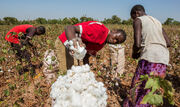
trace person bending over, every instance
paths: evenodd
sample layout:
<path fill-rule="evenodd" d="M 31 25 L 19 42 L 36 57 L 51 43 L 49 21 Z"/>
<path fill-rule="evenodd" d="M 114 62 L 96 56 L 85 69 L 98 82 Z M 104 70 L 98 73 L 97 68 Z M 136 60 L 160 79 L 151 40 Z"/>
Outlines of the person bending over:
<path fill-rule="evenodd" d="M 89 58 L 91 55 L 95 56 L 98 51 L 102 49 L 105 45 L 107 43 L 114 44 L 118 44 L 123 43 L 126 39 L 126 34 L 124 30 L 120 29 L 113 30 L 111 31 L 103 24 L 99 22 L 95 21 L 89 21 L 81 23 L 74 25 L 70 25 L 66 27 L 64 32 L 57 38 L 55 45 L 57 52 L 58 59 L 60 62 L 60 70 L 66 71 L 66 70 L 71 68 L 71 67 L 74 63 L 74 58 L 71 56 L 75 56 L 75 53 L 73 49 L 71 49 L 70 44 L 70 40 L 72 45 L 76 48 L 78 47 L 77 44 L 77 43 L 81 46 L 79 47 L 84 47 L 87 53 L 86 52 L 84 59 L 83 57 L 83 62 L 84 64 L 88 64 L 89 62 Z"/>

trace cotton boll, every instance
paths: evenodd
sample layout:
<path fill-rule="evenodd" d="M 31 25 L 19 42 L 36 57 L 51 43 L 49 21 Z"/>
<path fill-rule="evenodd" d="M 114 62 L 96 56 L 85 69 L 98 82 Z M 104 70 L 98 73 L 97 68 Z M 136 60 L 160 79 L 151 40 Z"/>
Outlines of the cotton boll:
<path fill-rule="evenodd" d="M 106 101 L 107 99 L 106 88 L 104 88 L 104 84 L 102 82 L 98 82 L 95 80 L 94 73 L 92 72 L 90 72 L 90 68 L 89 65 L 85 65 L 81 66 L 74 66 L 69 70 L 68 70 L 66 75 L 62 76 L 59 76 L 58 78 L 51 87 L 51 90 L 50 97 L 54 99 L 52 102 L 53 102 L 53 106 L 52 104 L 53 107 L 59 106 L 57 107 L 106 107 L 107 103 Z"/>

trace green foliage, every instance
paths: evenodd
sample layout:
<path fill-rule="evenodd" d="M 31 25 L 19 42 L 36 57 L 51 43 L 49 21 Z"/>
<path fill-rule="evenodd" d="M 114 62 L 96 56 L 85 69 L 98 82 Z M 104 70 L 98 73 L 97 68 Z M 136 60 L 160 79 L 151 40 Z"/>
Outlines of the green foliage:
<path fill-rule="evenodd" d="M 71 22 L 73 25 L 79 23 L 80 22 L 78 18 L 74 17 L 72 17 L 71 20 Z"/>
<path fill-rule="evenodd" d="M 51 70 L 53 69 L 53 65 L 52 67 L 51 63 L 48 69 Z"/>
<path fill-rule="evenodd" d="M 180 22 L 175 20 L 172 18 L 167 18 L 167 20 L 163 23 L 166 25 L 180 25 Z"/>
<path fill-rule="evenodd" d="M 4 25 L 6 23 L 4 21 L 0 19 L 0 25 Z"/>
<path fill-rule="evenodd" d="M 131 18 L 127 20 L 123 20 L 122 23 L 122 24 L 127 25 L 132 25 L 133 21 Z"/>
<path fill-rule="evenodd" d="M 37 24 L 47 24 L 47 20 L 44 18 L 38 18 L 35 20 Z"/>
<path fill-rule="evenodd" d="M 98 76 L 101 76 L 102 72 L 101 74 L 101 71 L 98 71 Z"/>
<path fill-rule="evenodd" d="M 17 33 L 15 32 L 10 32 L 11 35 L 7 35 L 7 39 L 8 38 L 12 35 L 17 35 Z"/>
<path fill-rule="evenodd" d="M 18 21 L 16 18 L 12 17 L 4 17 L 2 21 L 0 18 L 0 25 L 7 25 L 22 24 L 68 24 L 72 25 L 82 22 L 91 21 L 95 20 L 91 17 L 82 16 L 82 17 L 79 18 L 79 19 L 75 17 L 69 18 L 65 17 L 64 19 L 50 19 L 46 20 L 45 18 L 40 17 L 34 20 L 26 20 Z M 105 18 L 102 22 L 102 23 L 107 24 L 117 24 L 132 25 L 133 21 L 131 18 L 127 20 L 123 20 L 123 21 L 116 15 L 114 15 L 110 18 Z M 167 18 L 167 20 L 163 23 L 166 25 L 180 25 L 180 22 L 175 20 L 172 18 Z"/>
<path fill-rule="evenodd" d="M 23 46 L 21 49 L 22 51 L 26 49 L 26 46 Z"/>
<path fill-rule="evenodd" d="M 56 59 L 55 55 L 54 57 L 53 55 L 51 58 L 52 61 L 55 61 Z"/>
<path fill-rule="evenodd" d="M 72 24 L 71 19 L 66 17 L 62 20 L 62 24 Z"/>
<path fill-rule="evenodd" d="M 7 88 L 5 91 L 4 89 L 4 94 L 5 96 L 9 96 L 10 94 L 9 90 Z"/>
<path fill-rule="evenodd" d="M 6 60 L 5 57 L 0 57 L 0 63 Z"/>
<path fill-rule="evenodd" d="M 25 20 L 21 21 L 21 24 L 30 24 L 30 21 L 28 20 Z"/>
<path fill-rule="evenodd" d="M 145 96 L 144 97 L 142 102 L 140 103 L 144 104 L 148 104 L 147 103 L 155 105 L 157 105 L 157 106 L 162 104 L 163 103 L 163 99 L 162 95 L 159 95 L 150 93 Z"/>
<path fill-rule="evenodd" d="M 18 33 L 18 37 L 23 36 L 23 34 L 24 33 L 20 32 Z"/>
<path fill-rule="evenodd" d="M 140 102 L 143 104 L 145 104 L 150 103 L 148 104 L 159 106 L 163 104 L 163 97 L 167 99 L 168 99 L 169 103 L 173 105 L 174 104 L 173 97 L 174 89 L 172 88 L 172 84 L 167 80 L 162 79 L 162 78 L 154 76 L 151 72 L 150 76 L 146 75 L 145 76 L 141 76 L 141 79 L 142 81 L 147 80 L 145 87 L 145 89 L 151 89 L 151 90 L 148 94 L 144 96 L 143 100 Z"/>
<path fill-rule="evenodd" d="M 62 20 L 61 22 L 61 19 L 50 19 L 46 22 L 49 24 L 61 24 Z"/>
<path fill-rule="evenodd" d="M 8 25 L 19 24 L 19 20 L 18 22 L 17 18 L 13 17 L 4 17 L 3 20 L 4 20 L 4 24 Z"/>
<path fill-rule="evenodd" d="M 33 92 L 35 93 L 35 94 L 42 97 L 42 93 L 41 95 L 42 91 L 41 88 L 39 88 Z"/>
<path fill-rule="evenodd" d="M 8 52 L 8 50 L 6 49 L 2 49 L 2 52 L 5 54 L 9 53 Z"/>
<path fill-rule="evenodd" d="M 29 76 L 28 72 L 27 72 L 23 74 L 25 82 L 26 81 L 28 80 L 28 76 Z"/>
<path fill-rule="evenodd" d="M 114 15 L 113 15 L 111 19 L 112 19 L 112 24 L 121 24 L 121 20 L 118 16 Z"/>
<path fill-rule="evenodd" d="M 16 84 L 8 84 L 9 88 L 12 90 L 16 89 Z"/>
<path fill-rule="evenodd" d="M 93 21 L 94 19 L 90 17 L 83 16 L 80 18 L 80 22 Z"/>
<path fill-rule="evenodd" d="M 121 24 L 121 20 L 117 15 L 113 15 L 111 18 L 107 19 L 105 17 L 104 21 L 101 21 L 105 24 Z"/>

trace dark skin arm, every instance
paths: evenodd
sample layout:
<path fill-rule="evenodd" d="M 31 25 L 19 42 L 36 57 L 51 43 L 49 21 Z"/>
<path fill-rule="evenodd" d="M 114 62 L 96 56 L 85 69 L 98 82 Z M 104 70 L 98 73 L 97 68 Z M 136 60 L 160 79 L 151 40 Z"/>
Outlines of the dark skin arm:
<path fill-rule="evenodd" d="M 71 26 L 67 26 L 65 29 L 65 33 L 68 40 L 72 40 L 72 39 L 76 38 L 76 33 L 80 34 L 78 33 L 80 33 L 80 27 L 78 26 L 69 25 Z M 85 46 L 82 41 L 79 41 L 80 45 L 81 46 Z M 76 49 L 77 46 L 76 42 L 74 42 L 74 46 Z"/>
<path fill-rule="evenodd" d="M 71 40 L 77 36 L 74 34 L 78 33 L 79 35 L 80 31 L 80 27 L 79 26 L 75 26 L 71 25 L 69 27 L 68 25 L 65 29 L 65 33 L 68 40 Z"/>
<path fill-rule="evenodd" d="M 37 52 L 36 48 L 33 44 L 28 41 L 32 39 L 31 38 L 36 34 L 36 28 L 32 27 L 31 27 L 26 30 L 27 35 L 26 33 L 26 38 L 24 42 L 23 43 L 25 46 L 27 44 L 32 47 L 34 55 L 38 55 Z"/>
<path fill-rule="evenodd" d="M 27 29 L 26 32 L 26 37 L 23 43 L 23 45 L 29 44 L 27 45 L 34 46 L 28 41 L 31 40 L 31 38 L 35 35 L 36 31 L 36 28 L 32 27 L 31 27 Z"/>
<path fill-rule="evenodd" d="M 171 45 L 170 41 L 164 29 L 162 28 L 163 35 L 166 41 L 167 47 L 170 47 Z"/>
<path fill-rule="evenodd" d="M 137 59 L 140 57 L 140 52 L 139 52 L 141 48 L 141 35 L 142 27 L 141 20 L 137 18 L 133 21 L 134 36 L 134 40 L 133 49 L 132 58 Z"/>

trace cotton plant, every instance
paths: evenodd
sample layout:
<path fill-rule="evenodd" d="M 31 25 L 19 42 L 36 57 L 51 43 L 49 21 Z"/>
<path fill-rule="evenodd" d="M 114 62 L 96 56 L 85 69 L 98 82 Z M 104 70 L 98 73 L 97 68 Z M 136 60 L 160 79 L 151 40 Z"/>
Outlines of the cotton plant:
<path fill-rule="evenodd" d="M 0 72 L 4 73 L 3 72 L 2 67 L 0 67 Z"/>
<path fill-rule="evenodd" d="M 52 84 L 51 89 L 50 96 L 52 99 L 52 107 L 106 107 L 107 103 L 106 101 L 108 97 L 107 98 L 106 88 L 105 88 L 103 83 L 95 80 L 95 77 L 93 72 L 90 72 L 90 68 L 89 65 L 85 64 L 87 65 L 77 66 L 72 66 L 72 68 L 71 69 L 67 71 L 67 74 L 63 76 L 59 76 L 57 80 Z"/>

